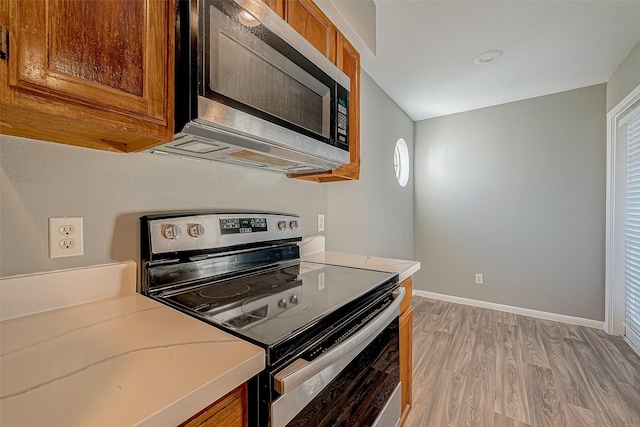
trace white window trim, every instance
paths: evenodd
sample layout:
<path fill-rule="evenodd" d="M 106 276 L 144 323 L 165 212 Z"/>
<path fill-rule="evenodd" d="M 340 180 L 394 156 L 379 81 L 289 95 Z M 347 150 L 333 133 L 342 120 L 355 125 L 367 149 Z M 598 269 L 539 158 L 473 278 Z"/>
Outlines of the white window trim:
<path fill-rule="evenodd" d="M 624 280 L 615 280 L 617 273 L 615 267 L 616 259 L 625 254 L 617 252 L 614 246 L 614 237 L 617 228 L 616 224 L 622 220 L 622 213 L 616 211 L 615 179 L 617 170 L 625 165 L 619 165 L 616 160 L 618 129 L 617 123 L 620 117 L 624 115 L 631 106 L 640 100 L 640 85 L 639 85 L 607 114 L 607 162 L 606 185 L 606 252 L 605 287 L 605 321 L 604 328 L 607 333 L 617 335 L 624 335 L 625 302 L 624 297 Z"/>
<path fill-rule="evenodd" d="M 397 181 L 402 188 L 407 187 L 411 171 L 411 164 L 408 146 L 404 138 L 400 137 L 396 142 L 394 149 L 394 162 L 395 176 Z"/>

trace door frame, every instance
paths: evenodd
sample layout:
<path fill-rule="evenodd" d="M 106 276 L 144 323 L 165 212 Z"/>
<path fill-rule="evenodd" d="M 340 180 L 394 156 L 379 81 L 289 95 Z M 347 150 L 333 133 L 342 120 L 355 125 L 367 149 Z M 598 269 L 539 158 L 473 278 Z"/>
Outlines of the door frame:
<path fill-rule="evenodd" d="M 624 168 L 624 164 L 619 164 L 616 154 L 619 147 L 617 143 L 618 133 L 617 120 L 634 104 L 640 100 L 640 84 L 607 114 L 607 161 L 606 184 L 606 255 L 605 278 L 605 332 L 616 335 L 624 335 L 625 300 L 624 295 L 624 280 L 616 280 L 620 274 L 624 274 L 616 264 L 625 256 L 620 246 L 615 244 L 615 237 L 621 222 L 624 220 L 623 213 L 616 210 L 616 193 L 615 189 L 616 175 L 620 168 Z"/>

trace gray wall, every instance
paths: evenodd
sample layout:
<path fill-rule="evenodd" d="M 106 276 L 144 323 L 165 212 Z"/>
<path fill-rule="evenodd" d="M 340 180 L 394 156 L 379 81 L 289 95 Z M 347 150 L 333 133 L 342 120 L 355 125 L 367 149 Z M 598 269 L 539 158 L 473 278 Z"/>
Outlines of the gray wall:
<path fill-rule="evenodd" d="M 326 224 L 327 250 L 404 259 L 413 259 L 413 170 L 411 170 L 409 182 L 405 188 L 400 187 L 395 177 L 393 155 L 396 141 L 401 137 L 405 139 L 410 152 L 410 160 L 413 156 L 414 123 L 382 90 L 366 73 L 362 71 L 361 86 L 361 169 L 359 181 L 333 183 L 328 186 L 328 210 L 329 214 Z"/>
<path fill-rule="evenodd" d="M 415 258 L 423 264 L 414 281 L 414 288 L 445 294 L 597 320 L 604 319 L 605 135 L 606 85 L 590 87 L 429 120 L 416 123 L 415 163 Z M 484 273 L 484 286 L 475 285 L 475 273 Z"/>
<path fill-rule="evenodd" d="M 302 217 L 304 235 L 316 234 L 317 214 L 326 212 L 326 186 L 304 181 L 289 179 L 284 176 L 217 163 L 205 163 L 171 158 L 145 153 L 125 155 L 0 135 L 1 192 L 0 202 L 0 277 L 137 259 L 139 255 L 138 218 L 143 214 L 160 211 L 229 208 L 263 209 L 299 213 Z M 54 216 L 84 216 L 85 256 L 48 260 L 48 218 Z"/>
<path fill-rule="evenodd" d="M 373 0 L 315 0 L 315 3 L 320 9 L 334 24 L 337 28 L 351 43 L 359 51 L 361 61 L 364 62 L 375 57 L 376 51 L 376 5 Z"/>
<path fill-rule="evenodd" d="M 364 72 L 362 78 L 362 159 L 361 180 L 356 182 L 321 184 L 289 179 L 283 176 L 217 163 L 206 163 L 176 159 L 145 153 L 126 155 L 0 135 L 0 277 L 95 265 L 117 261 L 135 260 L 139 257 L 138 217 L 146 213 L 179 210 L 228 208 L 259 209 L 300 213 L 305 236 L 317 235 L 317 214 L 325 213 L 327 245 L 331 250 L 411 259 L 413 247 L 413 178 L 404 189 L 396 183 L 393 166 L 393 148 L 397 138 L 404 137 L 411 151 L 413 147 L 413 123 Z M 49 260 L 47 236 L 48 218 L 57 216 L 84 216 L 85 256 Z"/>
<path fill-rule="evenodd" d="M 608 112 L 624 99 L 626 96 L 640 84 L 640 42 L 616 70 L 607 83 L 607 102 L 606 111 Z"/>

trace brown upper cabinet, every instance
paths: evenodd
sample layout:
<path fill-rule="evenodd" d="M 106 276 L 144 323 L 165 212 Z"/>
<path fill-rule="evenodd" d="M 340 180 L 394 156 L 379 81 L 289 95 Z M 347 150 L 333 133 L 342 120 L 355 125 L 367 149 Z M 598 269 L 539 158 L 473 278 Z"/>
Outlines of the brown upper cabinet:
<path fill-rule="evenodd" d="M 0 62 L 0 133 L 99 149 L 123 152 L 141 151 L 171 140 L 174 135 L 174 0 L 130 0 L 124 1 L 0 0 L 0 25 L 8 39 L 8 52 Z M 350 163 L 332 171 L 294 176 L 301 179 L 324 182 L 359 178 L 360 96 L 360 55 L 311 0 L 263 0 L 350 78 L 350 112 L 349 125 Z"/>
<path fill-rule="evenodd" d="M 358 52 L 314 3 L 310 0 L 265 0 L 266 4 L 282 17 L 300 34 L 350 78 L 350 100 L 349 137 L 350 163 L 342 166 L 335 170 L 326 172 L 309 174 L 292 175 L 297 178 L 318 182 L 326 182 L 359 179 L 360 161 L 360 101 L 360 56 Z"/>
<path fill-rule="evenodd" d="M 336 37 L 337 31 L 335 27 L 332 23 L 311 0 L 289 0 L 285 2 L 284 13 L 285 19 L 289 25 L 293 28 L 326 57 L 333 63 L 336 64 Z"/>
<path fill-rule="evenodd" d="M 9 49 L 7 57 L 0 62 L 0 83 L 2 90 L 0 101 L 0 133 L 121 152 L 131 152 L 140 150 L 173 139 L 173 9 L 170 2 L 151 0 L 105 1 L 19 0 L 1 2 L 0 23 L 8 29 Z"/>

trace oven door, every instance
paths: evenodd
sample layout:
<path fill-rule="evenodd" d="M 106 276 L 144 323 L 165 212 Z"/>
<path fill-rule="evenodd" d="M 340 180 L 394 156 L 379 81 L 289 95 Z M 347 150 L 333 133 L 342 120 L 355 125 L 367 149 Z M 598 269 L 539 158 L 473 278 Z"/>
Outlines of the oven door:
<path fill-rule="evenodd" d="M 274 388 L 282 395 L 270 405 L 271 427 L 294 426 L 332 426 L 337 425 L 356 426 L 377 426 L 384 427 L 398 425 L 401 413 L 399 370 L 399 327 L 398 323 L 399 307 L 405 291 L 402 287 L 396 291 L 394 302 L 364 327 L 346 340 L 338 344 L 321 356 L 310 362 L 299 359 L 274 376 Z"/>

